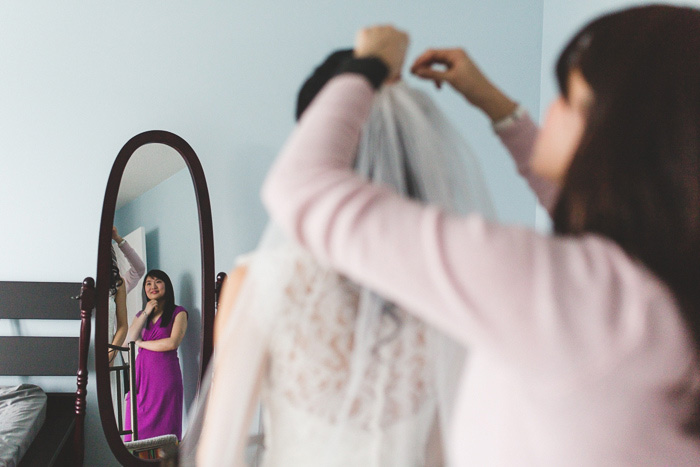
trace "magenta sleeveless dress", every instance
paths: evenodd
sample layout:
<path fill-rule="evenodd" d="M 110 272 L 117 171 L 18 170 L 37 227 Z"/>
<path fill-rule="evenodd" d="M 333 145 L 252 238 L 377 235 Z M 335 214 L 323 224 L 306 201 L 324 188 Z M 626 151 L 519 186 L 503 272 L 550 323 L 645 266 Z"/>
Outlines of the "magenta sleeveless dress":
<path fill-rule="evenodd" d="M 177 349 L 164 352 L 158 352 L 140 348 L 136 360 L 136 371 L 138 438 L 140 440 L 170 434 L 174 434 L 181 441 L 183 401 L 183 385 L 182 376 Z M 159 327 L 162 316 L 154 323 L 148 322 L 147 326 L 142 330 L 142 341 L 152 341 L 170 337 L 175 318 L 180 312 L 188 313 L 183 307 L 179 306 L 174 309 L 172 318 L 167 326 Z M 129 394 L 127 392 L 125 411 L 125 426 L 127 430 L 131 429 Z M 125 441 L 131 441 L 131 435 L 126 435 Z"/>

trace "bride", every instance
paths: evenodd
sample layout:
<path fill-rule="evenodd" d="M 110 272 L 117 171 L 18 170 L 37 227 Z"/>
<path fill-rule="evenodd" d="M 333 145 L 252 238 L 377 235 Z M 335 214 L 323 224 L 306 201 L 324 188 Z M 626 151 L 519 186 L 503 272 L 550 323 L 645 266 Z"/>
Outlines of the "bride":
<path fill-rule="evenodd" d="M 197 452 L 197 465 L 240 465 L 248 438 L 248 430 L 259 399 L 262 403 L 265 451 L 263 464 L 293 466 L 394 466 L 442 465 L 442 434 L 449 423 L 453 394 L 462 367 L 463 351 L 449 339 L 392 304 L 319 263 L 271 224 L 255 252 L 241 258 L 222 294 L 217 321 L 213 375 Z M 380 89 L 359 146 L 355 169 L 368 178 L 414 198 L 461 214 L 477 210 L 488 216 L 493 212 L 475 157 L 429 97 L 401 82 Z M 353 51 L 339 51 L 330 56 L 306 82 L 299 95 L 297 118 L 329 79 L 346 64 Z"/>

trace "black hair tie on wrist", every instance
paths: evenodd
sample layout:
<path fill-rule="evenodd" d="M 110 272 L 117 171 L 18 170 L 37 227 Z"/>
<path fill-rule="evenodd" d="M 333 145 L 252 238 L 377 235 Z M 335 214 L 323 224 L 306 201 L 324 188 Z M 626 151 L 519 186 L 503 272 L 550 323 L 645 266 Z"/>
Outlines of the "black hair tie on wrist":
<path fill-rule="evenodd" d="M 339 74 L 350 72 L 364 75 L 370 82 L 375 89 L 379 88 L 388 75 L 388 68 L 382 60 L 376 57 L 360 58 L 358 59 L 353 57 L 353 49 L 342 49 L 334 52 L 326 58 L 322 64 L 317 67 L 309 78 L 305 81 L 300 90 L 297 98 L 296 117 L 297 121 L 318 93 L 330 79 Z"/>
<path fill-rule="evenodd" d="M 344 62 L 340 65 L 336 73 L 337 74 L 352 72 L 364 75 L 370 82 L 375 89 L 378 89 L 387 77 L 389 72 L 387 65 L 382 60 L 377 57 L 368 57 L 364 58 L 354 58 Z"/>

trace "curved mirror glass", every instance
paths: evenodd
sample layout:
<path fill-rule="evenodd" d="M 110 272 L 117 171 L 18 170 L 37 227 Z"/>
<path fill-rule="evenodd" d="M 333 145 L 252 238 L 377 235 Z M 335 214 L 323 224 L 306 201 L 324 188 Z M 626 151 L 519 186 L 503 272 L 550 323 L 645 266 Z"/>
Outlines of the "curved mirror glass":
<path fill-rule="evenodd" d="M 112 245 L 124 291 L 110 296 L 108 342 L 124 349 L 112 352 L 110 379 L 113 407 L 120 435 L 130 452 L 138 454 L 137 445 L 150 449 L 149 440 L 165 436 L 171 438 L 153 441 L 153 445 L 160 447 L 182 439 L 187 429 L 187 413 L 195 397 L 200 373 L 202 286 L 200 236 L 197 202 L 191 176 L 184 160 L 176 150 L 166 144 L 150 143 L 139 147 L 128 160 L 119 188 L 115 213 Z M 128 349 L 130 340 L 135 342 L 131 366 Z M 123 317 L 127 319 L 128 330 L 123 341 L 124 326 Z M 150 313 L 148 317 L 143 316 L 142 309 Z M 132 414 L 137 423 L 132 423 Z"/>

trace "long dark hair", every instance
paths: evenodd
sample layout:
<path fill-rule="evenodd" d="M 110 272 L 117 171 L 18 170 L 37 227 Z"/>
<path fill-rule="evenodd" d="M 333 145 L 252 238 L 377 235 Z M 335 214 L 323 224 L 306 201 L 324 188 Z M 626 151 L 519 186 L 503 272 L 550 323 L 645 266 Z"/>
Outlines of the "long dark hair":
<path fill-rule="evenodd" d="M 567 81 L 571 70 L 579 70 L 593 91 L 594 100 L 581 143 L 565 178 L 560 196 L 553 214 L 555 231 L 563 234 L 599 233 L 615 241 L 632 257 L 640 261 L 668 286 L 673 293 L 700 353 L 700 9 L 654 5 L 628 9 L 601 17 L 584 27 L 564 49 L 557 63 L 557 75 L 561 92 L 567 97 Z M 699 434 L 697 423 L 692 429 Z"/>
<path fill-rule="evenodd" d="M 115 251 L 113 245 L 111 247 L 111 254 L 110 277 L 110 281 L 109 292 L 110 296 L 114 296 L 116 293 L 118 288 L 123 284 L 123 280 L 121 276 L 119 270 Z"/>
<path fill-rule="evenodd" d="M 169 324 L 176 306 L 174 299 L 174 291 L 172 283 L 168 275 L 161 270 L 153 269 L 146 274 L 143 284 L 144 309 L 148 299 L 145 293 L 145 286 L 147 278 L 159 279 L 163 281 L 165 285 L 165 293 L 163 298 L 164 304 L 164 309 L 161 318 L 160 327 L 165 327 Z M 147 327 L 150 327 L 150 319 L 147 324 Z"/>

